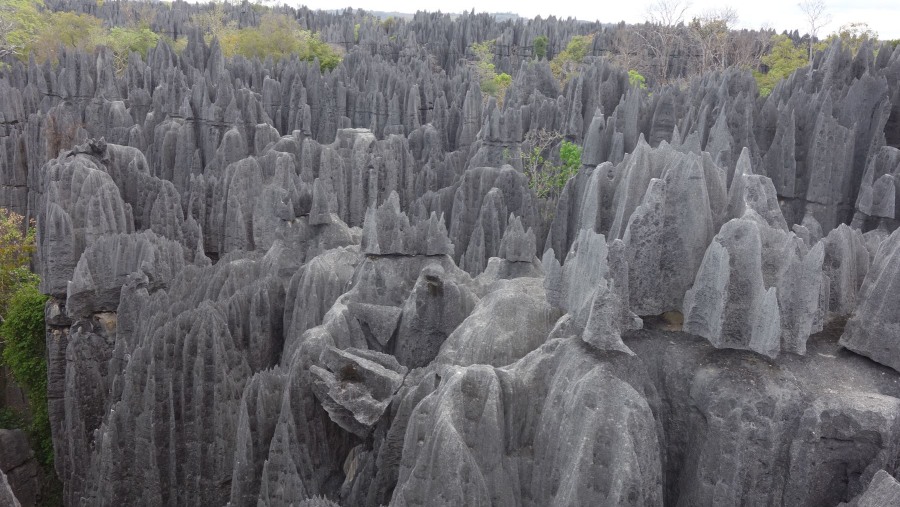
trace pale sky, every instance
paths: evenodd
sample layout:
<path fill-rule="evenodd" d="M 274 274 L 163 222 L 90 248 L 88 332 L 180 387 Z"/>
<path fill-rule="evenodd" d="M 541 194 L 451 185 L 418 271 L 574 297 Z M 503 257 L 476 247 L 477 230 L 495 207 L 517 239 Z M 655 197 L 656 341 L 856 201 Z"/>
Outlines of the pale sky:
<path fill-rule="evenodd" d="M 613 23 L 623 20 L 630 23 L 643 22 L 649 0 L 596 2 L 539 0 L 497 0 L 473 2 L 454 0 L 433 3 L 410 0 L 280 0 L 295 6 L 302 4 L 314 9 L 339 9 L 347 6 L 369 10 L 406 12 L 413 13 L 418 10 L 441 11 L 447 13 L 470 11 L 474 6 L 477 12 L 514 12 L 525 17 L 543 16 L 572 17 L 588 21 L 599 20 L 606 23 Z M 714 8 L 733 7 L 739 15 L 738 27 L 755 28 L 767 26 L 779 31 L 797 29 L 806 34 L 807 24 L 797 4 L 799 0 L 789 1 L 769 0 L 737 1 L 693 0 L 687 12 L 688 18 Z M 832 21 L 819 32 L 819 38 L 836 31 L 843 24 L 860 21 L 866 23 L 879 34 L 880 39 L 900 39 L 900 0 L 826 0 L 826 5 Z"/>

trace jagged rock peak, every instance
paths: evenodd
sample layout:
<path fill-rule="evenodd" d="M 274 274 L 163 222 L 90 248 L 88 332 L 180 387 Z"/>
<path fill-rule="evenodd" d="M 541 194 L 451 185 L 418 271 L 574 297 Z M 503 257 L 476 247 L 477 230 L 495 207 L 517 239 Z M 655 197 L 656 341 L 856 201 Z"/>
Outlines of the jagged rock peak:
<path fill-rule="evenodd" d="M 408 216 L 400 210 L 399 195 L 395 192 L 391 192 L 386 201 L 377 208 L 369 208 L 366 213 L 362 236 L 362 252 L 369 255 L 451 255 L 453 251 L 443 217 L 432 212 L 428 219 L 419 221 L 411 225 Z"/>

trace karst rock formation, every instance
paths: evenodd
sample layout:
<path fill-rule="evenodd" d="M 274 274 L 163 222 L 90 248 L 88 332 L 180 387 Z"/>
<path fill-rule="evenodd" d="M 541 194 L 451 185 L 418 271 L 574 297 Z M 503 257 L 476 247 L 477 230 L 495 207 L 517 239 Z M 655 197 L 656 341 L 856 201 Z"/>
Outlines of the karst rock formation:
<path fill-rule="evenodd" d="M 68 506 L 458 506 L 622 505 L 639 506 L 833 505 L 888 506 L 900 503 L 900 172 L 900 47 L 864 45 L 855 55 L 837 42 L 762 98 L 749 71 L 733 68 L 647 91 L 630 85 L 627 72 L 600 56 L 587 58 L 582 71 L 561 85 L 546 61 L 501 54 L 495 63 L 514 77 L 503 101 L 483 97 L 477 76 L 464 57 L 470 43 L 491 38 L 524 46 L 544 32 L 558 48 L 575 35 L 600 30 L 595 45 L 615 36 L 615 28 L 561 20 L 497 21 L 486 15 L 419 14 L 386 30 L 358 12 L 288 11 L 332 43 L 346 42 L 358 22 L 358 38 L 334 70 L 322 72 L 317 61 L 227 58 L 188 22 L 200 5 L 158 6 L 152 27 L 189 39 L 180 55 L 164 42 L 117 74 L 107 53 L 63 50 L 57 65 L 15 61 L 0 72 L 0 205 L 36 219 L 38 250 L 34 263 L 45 294 L 50 416 L 57 474 Z M 583 147 L 581 166 L 550 205 L 531 188 L 519 155 L 527 133 L 551 129 Z M 50 8 L 82 10 L 119 23 L 118 1 L 52 0 Z M 13 474 L 0 472 L 0 505 L 15 504 Z M 228 14 L 243 26 L 257 22 L 255 11 L 231 6 Z"/>

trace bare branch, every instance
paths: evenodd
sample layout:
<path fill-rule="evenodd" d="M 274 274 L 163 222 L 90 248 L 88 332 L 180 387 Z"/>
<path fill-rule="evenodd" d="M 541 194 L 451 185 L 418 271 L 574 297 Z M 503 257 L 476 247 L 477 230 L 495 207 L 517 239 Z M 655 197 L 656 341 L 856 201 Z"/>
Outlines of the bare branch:
<path fill-rule="evenodd" d="M 656 0 L 648 6 L 646 12 L 646 20 L 652 24 L 665 27 L 675 27 L 683 22 L 685 14 L 691 3 L 681 0 Z"/>
<path fill-rule="evenodd" d="M 817 35 L 819 30 L 831 21 L 831 16 L 826 10 L 826 5 L 824 0 L 802 0 L 798 5 L 806 18 L 809 26 L 809 59 L 812 60 L 813 52 L 813 42 Z"/>

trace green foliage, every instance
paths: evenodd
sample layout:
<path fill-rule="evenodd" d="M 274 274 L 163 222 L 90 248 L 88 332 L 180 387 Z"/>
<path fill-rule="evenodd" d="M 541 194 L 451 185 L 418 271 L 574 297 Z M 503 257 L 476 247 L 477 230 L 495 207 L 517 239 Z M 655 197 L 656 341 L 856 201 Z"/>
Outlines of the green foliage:
<path fill-rule="evenodd" d="M 146 59 L 149 50 L 157 45 L 160 36 L 147 28 L 125 28 L 115 27 L 109 31 L 101 42 L 112 50 L 115 60 L 116 71 L 122 73 L 127 67 L 129 57 L 132 52 L 136 52 L 140 54 L 142 58 Z"/>
<path fill-rule="evenodd" d="M 642 89 L 647 89 L 645 77 L 635 70 L 628 70 L 629 81 L 630 85 Z"/>
<path fill-rule="evenodd" d="M 534 55 L 537 59 L 541 59 L 547 57 L 547 51 L 549 43 L 548 37 L 544 35 L 540 35 L 533 40 Z"/>
<path fill-rule="evenodd" d="M 31 223 L 26 226 L 22 215 L 0 208 L 0 322 L 5 318 L 9 304 L 14 293 L 24 284 L 35 284 L 38 278 L 28 269 L 31 257 L 35 250 L 35 230 Z"/>
<path fill-rule="evenodd" d="M 24 59 L 33 54 L 38 62 L 50 61 L 54 63 L 58 61 L 60 47 L 87 51 L 91 51 L 97 44 L 102 42 L 104 32 L 101 20 L 90 15 L 71 12 L 43 12 L 29 43 L 25 47 L 20 57 Z"/>
<path fill-rule="evenodd" d="M 529 178 L 529 186 L 541 198 L 556 199 L 570 178 L 576 175 L 581 165 L 582 148 L 573 142 L 563 141 L 560 146 L 559 151 L 560 165 L 549 164 L 543 157 L 541 147 L 537 146 L 533 147 L 530 152 L 523 155 L 526 172 Z"/>
<path fill-rule="evenodd" d="M 473 43 L 470 48 L 474 56 L 474 65 L 480 81 L 480 85 L 482 93 L 496 98 L 501 105 L 506 91 L 512 82 L 511 75 L 504 73 L 496 74 L 495 66 L 492 62 L 495 42 L 493 39 L 479 43 Z"/>
<path fill-rule="evenodd" d="M 0 346 L 3 363 L 7 365 L 15 379 L 26 391 L 31 408 L 32 416 L 28 429 L 40 460 L 46 466 L 52 466 L 52 446 L 46 400 L 47 382 L 47 368 L 45 355 L 44 308 L 46 297 L 37 290 L 38 277 L 28 270 L 31 256 L 35 249 L 35 230 L 31 224 L 26 225 L 22 216 L 0 208 L 0 319 Z M 16 415 L 6 411 L 0 415 L 2 426 L 26 427 L 24 422 Z"/>
<path fill-rule="evenodd" d="M 844 47 L 850 48 L 851 52 L 855 55 L 863 44 L 868 41 L 876 41 L 878 36 L 877 32 L 873 30 L 865 22 L 853 22 L 841 26 L 836 33 L 831 34 L 825 41 L 825 46 L 829 45 L 838 38 Z"/>
<path fill-rule="evenodd" d="M 0 5 L 0 57 L 8 54 L 15 55 L 22 59 L 27 58 L 26 48 L 32 43 L 38 30 L 42 27 L 44 21 L 40 9 L 44 6 L 40 0 L 4 0 Z"/>
<path fill-rule="evenodd" d="M 356 23 L 354 27 L 354 42 L 358 43 L 359 42 L 360 34 L 360 24 Z"/>
<path fill-rule="evenodd" d="M 110 30 L 104 40 L 105 44 L 116 53 L 122 53 L 127 55 L 131 52 L 137 52 L 145 59 L 150 49 L 156 46 L 161 37 L 147 28 L 123 28 L 117 27 Z"/>
<path fill-rule="evenodd" d="M 47 367 L 45 352 L 44 305 L 47 297 L 39 292 L 36 283 L 27 283 L 20 286 L 10 300 L 7 313 L 0 329 L 0 335 L 3 339 L 2 360 L 9 368 L 16 382 L 24 388 L 27 394 L 32 414 L 29 430 L 36 453 L 40 461 L 46 466 L 52 466 L 52 445 L 47 408 Z"/>
<path fill-rule="evenodd" d="M 326 43 L 316 34 L 301 28 L 298 22 L 289 16 L 271 13 L 263 16 L 258 26 L 239 29 L 231 25 L 215 26 L 209 31 L 209 36 L 218 36 L 223 53 L 228 57 L 239 55 L 249 58 L 256 57 L 263 59 L 270 56 L 276 59 L 297 55 L 301 60 L 311 61 L 318 58 L 322 70 L 332 70 L 341 62 L 341 55 L 337 50 Z"/>
<path fill-rule="evenodd" d="M 776 35 L 772 37 L 772 50 L 766 55 L 761 58 L 761 63 L 767 66 L 769 70 L 765 73 L 754 72 L 761 96 L 768 96 L 779 81 L 787 77 L 797 69 L 808 64 L 808 57 L 806 48 L 796 47 L 791 39 L 785 35 Z"/>
<path fill-rule="evenodd" d="M 585 35 L 583 36 L 574 36 L 567 45 L 566 49 L 559 53 L 550 63 L 552 72 L 557 79 L 564 82 L 583 61 L 589 51 L 595 35 Z"/>
<path fill-rule="evenodd" d="M 145 58 L 151 48 L 156 46 L 162 36 L 149 30 L 148 13 L 138 9 L 129 27 L 117 27 L 107 30 L 99 19 L 89 15 L 72 12 L 51 12 L 43 9 L 42 0 L 3 0 L 0 10 L 0 55 L 11 53 L 24 60 L 33 55 L 38 62 L 58 62 L 60 46 L 90 51 L 99 45 L 105 45 L 113 51 L 117 72 L 126 69 L 130 54 L 135 51 Z M 227 13 L 222 3 L 215 3 L 211 8 L 193 17 L 193 22 L 206 33 L 208 43 L 217 37 L 226 56 L 265 57 L 282 58 L 296 55 L 301 59 L 309 61 L 318 58 L 322 69 L 331 70 L 341 62 L 341 52 L 326 43 L 319 36 L 301 28 L 296 20 L 284 14 L 279 15 L 262 8 L 260 26 L 239 29 L 234 22 L 227 21 Z M 186 37 L 176 41 L 165 38 L 176 52 L 182 52 L 187 43 Z"/>
<path fill-rule="evenodd" d="M 168 36 L 162 36 L 161 39 L 177 54 L 182 54 L 186 47 L 188 42 L 188 38 L 183 36 L 176 40 Z"/>
<path fill-rule="evenodd" d="M 14 410 L 8 407 L 0 407 L 0 429 L 22 429 L 26 427 L 26 423 L 20 414 Z"/>
<path fill-rule="evenodd" d="M 393 16 L 389 16 L 380 23 L 382 27 L 386 33 L 390 33 L 397 25 L 397 20 Z"/>

